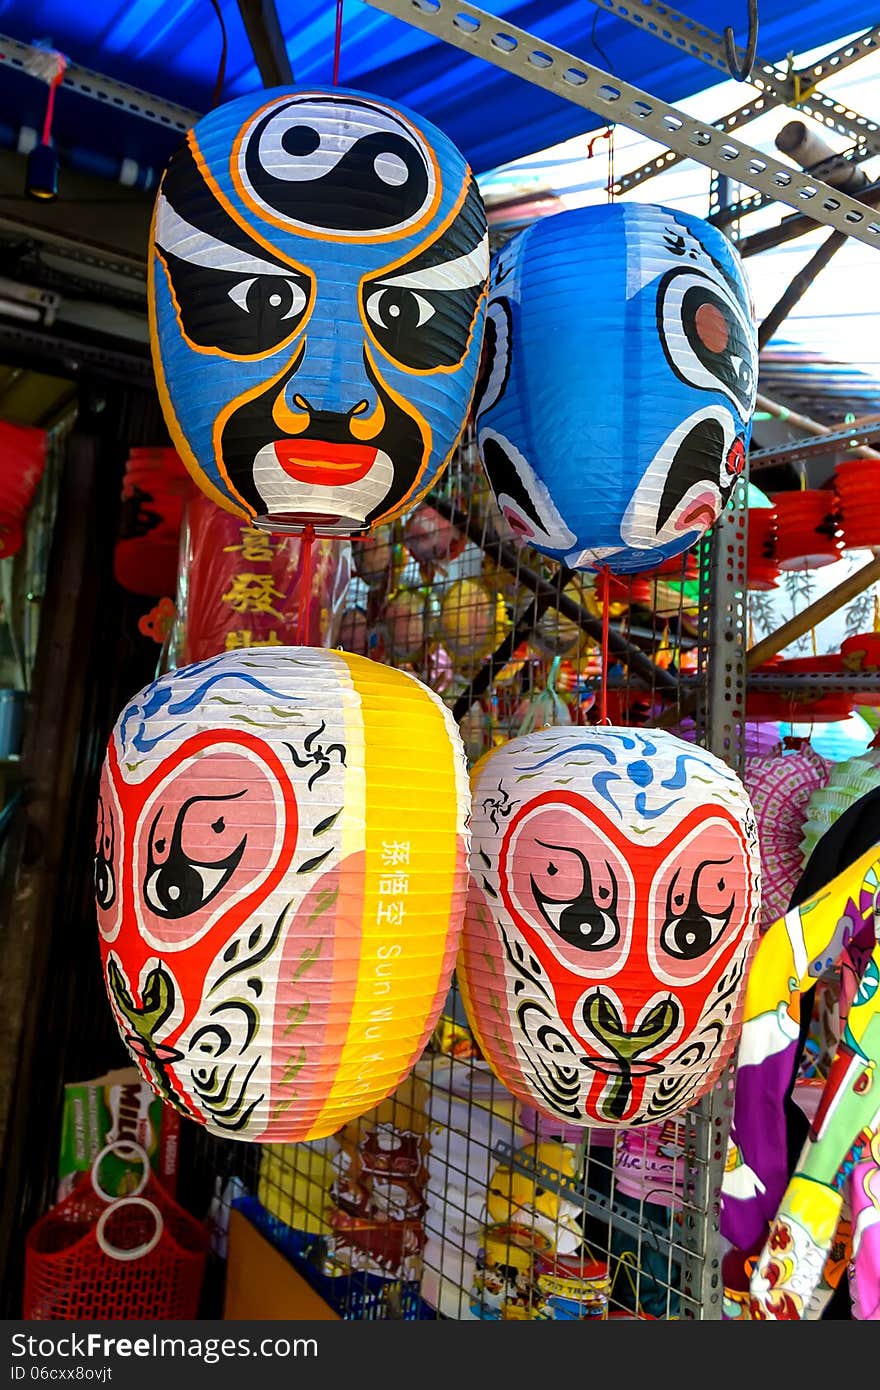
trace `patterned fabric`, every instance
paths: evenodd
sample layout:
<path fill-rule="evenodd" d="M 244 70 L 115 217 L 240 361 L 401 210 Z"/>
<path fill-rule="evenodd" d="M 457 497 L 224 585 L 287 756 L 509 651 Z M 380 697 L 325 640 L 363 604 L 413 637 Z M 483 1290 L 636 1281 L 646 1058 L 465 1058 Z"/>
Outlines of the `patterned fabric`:
<path fill-rule="evenodd" d="M 744 782 L 752 802 L 758 829 L 762 876 L 761 926 L 764 931 L 787 911 L 793 890 L 803 867 L 801 838 L 811 794 L 826 783 L 833 764 L 819 755 L 807 742 L 799 750 L 771 755 L 745 758 Z"/>

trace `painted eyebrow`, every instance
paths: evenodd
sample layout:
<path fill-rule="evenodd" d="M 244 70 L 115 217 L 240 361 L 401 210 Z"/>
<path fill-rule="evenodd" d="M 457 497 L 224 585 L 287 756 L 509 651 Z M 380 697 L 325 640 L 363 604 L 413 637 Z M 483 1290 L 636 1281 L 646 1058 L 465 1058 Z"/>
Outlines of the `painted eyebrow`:
<path fill-rule="evenodd" d="M 292 279 L 294 273 L 291 269 L 246 253 L 215 238 L 185 221 L 172 207 L 164 195 L 159 195 L 157 211 L 155 240 L 160 249 L 189 264 L 209 269 L 251 275 L 270 275 Z"/>
<path fill-rule="evenodd" d="M 474 287 L 483 282 L 488 274 L 489 266 L 488 235 L 473 250 L 455 259 L 419 270 L 377 279 L 374 284 L 388 287 L 431 290 L 452 291 Z"/>

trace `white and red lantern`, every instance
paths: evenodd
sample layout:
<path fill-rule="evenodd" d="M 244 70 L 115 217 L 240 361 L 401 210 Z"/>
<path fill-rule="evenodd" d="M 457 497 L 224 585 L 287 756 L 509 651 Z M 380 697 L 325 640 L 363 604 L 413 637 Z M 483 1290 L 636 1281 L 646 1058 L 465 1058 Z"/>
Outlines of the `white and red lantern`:
<path fill-rule="evenodd" d="M 485 756 L 472 773 L 471 884 L 457 971 L 470 1022 L 489 1065 L 514 1094 L 556 1120 L 601 1128 L 656 1123 L 687 1108 L 712 1086 L 733 1052 L 739 1029 L 747 971 L 756 939 L 760 886 L 757 836 L 749 799 L 738 776 L 719 759 L 660 730 L 572 726 L 545 730 L 514 740 Z"/>
<path fill-rule="evenodd" d="M 109 999 L 122 1036 L 154 1091 L 180 1111 L 223 1137 L 281 1143 L 325 1137 L 390 1094 L 413 1067 L 438 1019 L 452 976 L 466 893 L 467 781 L 462 743 L 451 715 L 436 695 L 412 677 L 361 657 L 313 647 L 233 651 L 163 676 L 131 699 L 112 732 L 101 780 L 96 843 L 96 894 L 102 956 Z"/>

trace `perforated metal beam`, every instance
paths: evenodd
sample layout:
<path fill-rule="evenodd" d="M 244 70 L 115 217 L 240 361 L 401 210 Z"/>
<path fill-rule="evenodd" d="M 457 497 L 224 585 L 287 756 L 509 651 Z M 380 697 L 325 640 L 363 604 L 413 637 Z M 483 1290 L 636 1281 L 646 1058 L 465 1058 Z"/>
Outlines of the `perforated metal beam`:
<path fill-rule="evenodd" d="M 852 197 L 712 128 L 674 107 L 566 52 L 461 0 L 365 0 L 369 5 L 601 116 L 604 120 L 629 127 L 712 169 L 718 169 L 745 184 L 871 246 L 880 248 L 880 219 L 873 210 Z"/>
<path fill-rule="evenodd" d="M 172 130 L 184 133 L 198 120 L 200 113 L 161 99 L 137 88 L 114 80 L 77 65 L 68 65 L 65 70 L 62 85 L 107 107 L 141 117 Z M 40 50 L 4 35 L 0 35 L 0 68 L 5 66 L 27 73 L 33 73 L 35 69 L 34 61 Z"/>
<path fill-rule="evenodd" d="M 750 452 L 749 457 L 750 470 L 798 461 L 839 451 L 845 451 L 880 439 L 880 424 L 876 423 L 860 427 L 854 427 Z"/>
<path fill-rule="evenodd" d="M 756 56 L 748 82 L 760 91 L 774 97 L 775 101 L 767 104 L 788 104 L 794 106 L 820 123 L 854 140 L 861 140 L 875 153 L 880 153 L 880 126 L 836 99 L 818 91 L 817 85 L 829 72 L 842 70 L 868 53 L 880 49 L 880 25 L 876 25 L 858 38 L 834 50 L 804 71 L 791 70 Z M 723 36 L 655 0 L 592 0 L 595 5 L 656 38 L 679 49 L 720 72 L 726 77 L 730 77 Z"/>

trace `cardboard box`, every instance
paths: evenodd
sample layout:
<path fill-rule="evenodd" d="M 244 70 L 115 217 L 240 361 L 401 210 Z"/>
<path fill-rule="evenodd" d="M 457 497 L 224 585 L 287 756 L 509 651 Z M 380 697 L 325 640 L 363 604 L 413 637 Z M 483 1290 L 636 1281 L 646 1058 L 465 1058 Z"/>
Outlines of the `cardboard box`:
<path fill-rule="evenodd" d="M 233 1209 L 230 1215 L 228 1252 L 223 1320 L 276 1320 L 280 1321 L 341 1320 L 339 1316 L 276 1249 L 257 1231 L 242 1212 Z"/>

